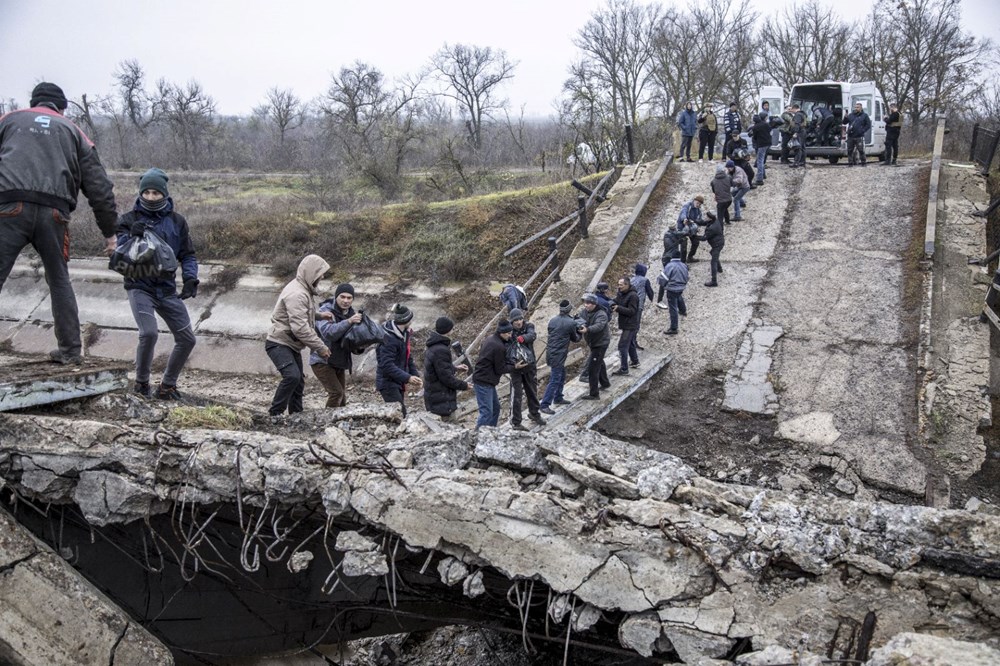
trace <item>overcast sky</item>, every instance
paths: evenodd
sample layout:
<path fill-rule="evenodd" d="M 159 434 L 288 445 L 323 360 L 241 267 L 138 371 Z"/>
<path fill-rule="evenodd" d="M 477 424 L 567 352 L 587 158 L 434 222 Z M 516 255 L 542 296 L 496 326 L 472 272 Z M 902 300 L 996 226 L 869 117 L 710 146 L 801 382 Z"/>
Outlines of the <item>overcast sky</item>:
<path fill-rule="evenodd" d="M 391 77 L 417 72 L 445 42 L 503 48 L 519 65 L 504 91 L 514 110 L 525 104 L 527 116 L 550 116 L 569 65 L 577 56 L 571 40 L 594 10 L 605 5 L 605 0 L 507 0 L 494 3 L 460 0 L 301 0 L 292 3 L 275 0 L 168 0 L 157 2 L 102 0 L 74 3 L 64 0 L 0 0 L 0 98 L 14 98 L 26 106 L 32 86 L 43 79 L 60 84 L 69 97 L 109 93 L 117 63 L 136 58 L 146 71 L 149 86 L 162 77 L 176 84 L 196 79 L 216 101 L 221 114 L 245 115 L 262 101 L 269 87 L 289 88 L 306 101 L 319 96 L 328 86 L 331 73 L 356 60 L 370 62 Z M 963 25 L 975 34 L 1000 42 L 1000 3 L 996 0 L 963 0 Z M 862 18 L 871 6 L 866 2 L 837 2 L 837 12 L 846 19 Z M 775 0 L 758 4 L 769 12 L 795 0 Z"/>

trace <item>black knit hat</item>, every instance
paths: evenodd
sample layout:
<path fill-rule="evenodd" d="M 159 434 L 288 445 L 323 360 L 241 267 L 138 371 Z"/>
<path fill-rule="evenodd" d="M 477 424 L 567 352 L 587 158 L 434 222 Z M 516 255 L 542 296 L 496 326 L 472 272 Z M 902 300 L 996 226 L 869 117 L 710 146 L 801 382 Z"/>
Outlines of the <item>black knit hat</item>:
<path fill-rule="evenodd" d="M 60 111 L 64 111 L 68 107 L 68 102 L 61 88 L 57 84 L 46 82 L 42 82 L 35 86 L 31 94 L 30 103 L 31 108 L 44 104 L 50 104 Z"/>
<path fill-rule="evenodd" d="M 167 183 L 169 179 L 166 173 L 158 168 L 151 168 L 141 176 L 139 184 L 139 190 L 140 194 L 148 189 L 154 190 L 161 193 L 165 197 L 169 197 L 169 192 L 167 187 Z"/>
<path fill-rule="evenodd" d="M 408 324 L 413 318 L 413 312 L 404 305 L 400 303 L 397 303 L 393 305 L 390 313 L 394 322 L 398 324 Z"/>
<path fill-rule="evenodd" d="M 353 286 L 348 283 L 342 283 L 337 286 L 335 292 L 335 298 L 344 293 L 354 296 L 355 292 Z"/>
<path fill-rule="evenodd" d="M 450 318 L 443 316 L 437 319 L 435 323 L 435 331 L 441 335 L 448 335 L 454 327 L 454 323 Z"/>
<path fill-rule="evenodd" d="M 505 319 L 501 319 L 498 323 L 497 328 L 497 333 L 499 334 L 508 333 L 513 331 L 513 327 L 509 321 Z"/>

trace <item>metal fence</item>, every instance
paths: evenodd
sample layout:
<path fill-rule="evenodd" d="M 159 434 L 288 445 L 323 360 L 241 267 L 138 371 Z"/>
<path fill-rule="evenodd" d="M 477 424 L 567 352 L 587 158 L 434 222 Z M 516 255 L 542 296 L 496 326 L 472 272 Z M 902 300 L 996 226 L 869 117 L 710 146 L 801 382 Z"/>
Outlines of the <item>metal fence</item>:
<path fill-rule="evenodd" d="M 973 127 L 973 134 L 970 149 L 969 161 L 979 164 L 982 168 L 982 174 L 986 175 L 989 171 L 1000 141 L 1000 130 L 994 129 L 988 129 L 977 124 Z"/>

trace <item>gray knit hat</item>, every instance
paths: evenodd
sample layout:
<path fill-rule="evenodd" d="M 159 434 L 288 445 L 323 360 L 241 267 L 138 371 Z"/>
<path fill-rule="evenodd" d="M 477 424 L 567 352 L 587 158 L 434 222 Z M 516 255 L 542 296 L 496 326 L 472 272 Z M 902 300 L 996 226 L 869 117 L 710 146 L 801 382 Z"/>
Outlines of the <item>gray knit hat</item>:
<path fill-rule="evenodd" d="M 572 309 L 572 305 L 569 300 L 563 299 L 559 304 L 559 310 L 560 314 L 568 315 Z"/>
<path fill-rule="evenodd" d="M 405 324 L 410 322 L 413 318 L 413 312 L 404 305 L 400 303 L 396 303 L 392 307 L 390 314 L 394 322 L 398 324 Z"/>
<path fill-rule="evenodd" d="M 524 311 L 518 308 L 515 308 L 510 311 L 509 315 L 509 319 L 511 322 L 524 319 Z"/>

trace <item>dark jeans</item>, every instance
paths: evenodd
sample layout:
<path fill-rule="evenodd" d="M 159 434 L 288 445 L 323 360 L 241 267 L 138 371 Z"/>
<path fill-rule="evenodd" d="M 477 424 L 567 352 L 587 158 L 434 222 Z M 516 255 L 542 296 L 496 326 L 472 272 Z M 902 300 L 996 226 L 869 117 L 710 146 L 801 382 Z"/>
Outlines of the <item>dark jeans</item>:
<path fill-rule="evenodd" d="M 699 246 L 700 242 L 696 237 L 685 237 L 680 238 L 680 259 L 686 263 L 691 259 L 694 258 L 696 252 Z M 690 242 L 690 251 L 688 251 L 688 246 Z"/>
<path fill-rule="evenodd" d="M 800 142 L 800 146 L 795 149 L 793 163 L 799 165 L 804 166 L 805 162 L 806 152 L 804 144 Z"/>
<path fill-rule="evenodd" d="M 519 371 L 509 373 L 513 393 L 511 401 L 512 425 L 519 425 L 522 421 L 522 400 L 526 395 L 529 414 L 536 417 L 540 415 L 539 410 L 540 406 L 537 394 L 537 368 L 534 364 Z"/>
<path fill-rule="evenodd" d="M 730 208 L 731 200 L 726 202 L 717 202 L 717 217 L 721 220 L 726 224 L 730 223 L 729 206 Z"/>
<path fill-rule="evenodd" d="M 599 397 L 599 387 L 608 388 L 610 385 L 604 358 L 607 351 L 607 346 L 591 347 L 588 362 L 589 382 L 590 396 Z"/>
<path fill-rule="evenodd" d="M 478 383 L 474 383 L 473 387 L 477 402 L 479 415 L 477 420 L 476 427 L 485 426 L 495 427 L 498 423 L 501 408 L 498 394 L 495 386 Z"/>
<path fill-rule="evenodd" d="M 717 132 L 712 132 L 705 130 L 699 130 L 699 151 L 698 149 L 699 159 L 703 159 L 706 148 L 707 148 L 709 161 L 714 159 L 714 152 L 717 135 Z"/>
<path fill-rule="evenodd" d="M 268 413 L 273 416 L 282 414 L 286 410 L 291 414 L 303 411 L 303 398 L 305 381 L 301 353 L 287 346 L 269 340 L 265 345 L 265 351 L 280 374 L 282 378 L 276 390 Z"/>
<path fill-rule="evenodd" d="M 178 377 L 196 343 L 187 308 L 176 293 L 161 299 L 140 289 L 131 289 L 127 291 L 129 303 L 138 328 L 139 339 L 136 352 L 136 381 L 145 383 L 149 381 L 151 368 L 158 336 L 157 314 L 163 319 L 174 338 L 174 345 L 162 377 L 162 384 L 169 386 L 176 386 Z"/>
<path fill-rule="evenodd" d="M 618 348 L 620 363 L 620 369 L 628 371 L 629 362 L 638 363 L 638 351 L 636 347 L 636 341 L 638 329 L 622 330 L 620 336 L 618 344 Z"/>
<path fill-rule="evenodd" d="M 679 314 L 687 315 L 687 311 L 685 302 L 683 298 L 683 291 L 667 291 L 667 301 L 669 309 L 670 321 L 670 330 L 677 331 L 679 323 Z"/>
<path fill-rule="evenodd" d="M 681 158 L 691 159 L 691 148 L 694 137 L 693 136 L 683 136 L 682 134 L 680 149 L 678 154 L 680 159 Z"/>
<path fill-rule="evenodd" d="M 897 162 L 898 154 L 898 149 L 899 133 L 897 132 L 888 131 L 886 137 L 884 162 L 894 164 Z"/>
<path fill-rule="evenodd" d="M 711 282 L 713 283 L 717 282 L 717 272 L 721 271 L 720 255 L 725 243 L 723 241 L 716 246 L 713 246 L 710 251 L 711 261 Z"/>
<path fill-rule="evenodd" d="M 783 163 L 789 163 L 790 149 L 788 144 L 792 137 L 791 133 L 784 132 L 780 132 L 781 148 L 780 161 Z"/>
<path fill-rule="evenodd" d="M 566 376 L 566 371 L 564 363 L 557 366 L 550 366 L 550 377 L 543 397 L 539 406 L 547 408 L 551 405 L 564 399 L 563 392 Z"/>
<path fill-rule="evenodd" d="M 402 410 L 402 414 L 404 417 L 408 414 L 405 406 L 403 389 L 398 386 L 392 386 L 386 388 L 378 389 L 378 391 L 382 397 L 385 403 L 400 403 Z"/>
<path fill-rule="evenodd" d="M 69 245 L 68 217 L 53 208 L 26 202 L 0 203 L 0 292 L 21 250 L 30 244 L 40 257 L 50 293 L 50 303 L 54 325 L 54 332 L 60 352 L 66 357 L 80 356 L 82 348 L 78 309 L 67 266 Z"/>
<path fill-rule="evenodd" d="M 859 137 L 857 138 L 847 138 L 847 144 L 848 162 L 852 165 L 859 162 L 862 164 L 866 164 L 866 158 L 864 148 L 864 137 Z"/>

